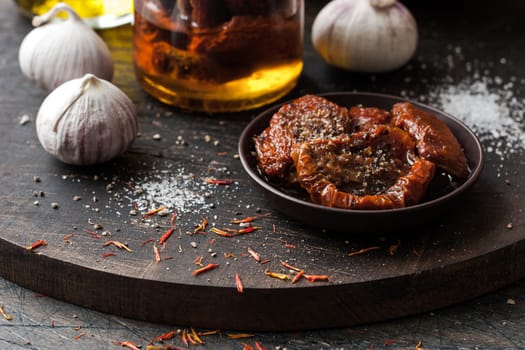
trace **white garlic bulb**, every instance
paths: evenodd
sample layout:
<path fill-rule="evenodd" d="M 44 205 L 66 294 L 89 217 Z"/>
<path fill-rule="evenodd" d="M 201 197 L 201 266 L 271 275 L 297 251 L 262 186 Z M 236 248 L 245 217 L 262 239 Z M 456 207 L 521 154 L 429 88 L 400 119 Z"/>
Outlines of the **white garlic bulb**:
<path fill-rule="evenodd" d="M 409 61 L 416 51 L 418 36 L 417 24 L 409 10 L 403 5 L 395 0 L 333 0 L 323 7 L 314 20 L 312 27 L 312 41 L 315 49 L 327 63 L 345 69 L 358 72 L 384 72 L 397 69 Z"/>
<path fill-rule="evenodd" d="M 91 74 L 87 74 L 83 77 L 66 82 L 50 93 L 43 102 L 38 112 L 36 120 L 36 129 L 39 140 L 45 150 L 65 163 L 77 165 L 88 165 L 105 162 L 115 157 L 125 151 L 137 135 L 138 125 L 135 106 L 129 98 L 116 86 Z"/>
<path fill-rule="evenodd" d="M 63 83 L 72 79 L 79 78 L 88 73 L 93 74 L 110 82 L 113 76 L 114 68 L 110 50 L 105 43 L 92 28 L 85 24 L 75 11 L 66 4 L 58 3 L 48 13 L 33 18 L 34 29 L 28 33 L 22 42 L 19 49 L 19 64 L 23 74 L 45 89 L 50 91 Z M 63 11 L 68 13 L 68 19 L 51 21 L 56 15 Z"/>

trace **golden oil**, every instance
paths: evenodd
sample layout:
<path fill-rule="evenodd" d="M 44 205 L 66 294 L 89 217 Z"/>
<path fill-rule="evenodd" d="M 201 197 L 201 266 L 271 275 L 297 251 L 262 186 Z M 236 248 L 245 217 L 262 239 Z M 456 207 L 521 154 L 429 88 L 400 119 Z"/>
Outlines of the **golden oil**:
<path fill-rule="evenodd" d="M 302 52 L 303 24 L 303 0 L 260 0 L 166 1 L 135 0 L 134 59 L 136 75 L 146 92 L 165 103 L 190 110 L 214 113 L 246 110 L 262 106 L 278 99 L 295 87 L 303 67 Z"/>

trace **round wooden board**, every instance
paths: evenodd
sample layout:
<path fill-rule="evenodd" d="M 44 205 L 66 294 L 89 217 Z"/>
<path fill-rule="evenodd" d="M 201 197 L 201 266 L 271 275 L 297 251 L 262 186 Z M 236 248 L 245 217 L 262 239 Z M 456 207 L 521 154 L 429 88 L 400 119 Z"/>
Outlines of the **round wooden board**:
<path fill-rule="evenodd" d="M 523 163 L 516 161 L 524 155 L 517 153 L 503 160 L 493 154 L 488 154 L 484 171 L 475 186 L 450 206 L 448 214 L 427 225 L 390 235 L 359 236 L 353 232 L 335 233 L 302 225 L 276 212 L 244 172 L 236 155 L 238 138 L 244 127 L 257 112 L 211 116 L 181 112 L 162 105 L 146 96 L 136 84 L 131 67 L 129 27 L 105 34 L 118 64 L 115 81 L 138 104 L 141 134 L 128 152 L 109 164 L 87 168 L 64 165 L 44 152 L 38 142 L 34 126 L 34 117 L 45 94 L 18 73 L 1 76 L 5 80 L 0 124 L 0 275 L 42 294 L 109 313 L 149 321 L 198 327 L 255 330 L 290 330 L 347 326 L 389 319 L 434 309 L 475 297 L 524 277 L 525 267 L 520 261 L 525 252 L 523 224 Z M 287 98 L 334 88 L 332 83 L 320 81 L 318 87 L 314 82 L 326 73 L 307 46 L 305 74 L 298 88 Z M 330 276 L 331 282 L 283 281 L 267 276 L 264 271 L 290 273 L 279 262 L 284 261 L 305 270 L 307 274 Z M 253 224 L 259 230 L 234 237 L 221 237 L 211 232 L 209 228 L 240 228 L 230 220 L 258 215 Z M 146 210 L 175 202 L 167 216 L 143 217 Z M 170 227 L 170 217 L 176 211 L 175 231 L 163 247 L 154 242 Z M 211 263 L 220 264 L 217 268 L 197 276 L 192 275 L 201 256 L 203 265 Z M 16 72 L 16 51 L 7 54 L 8 69 L 2 72 Z M 160 181 L 169 180 L 169 191 L 161 196 L 153 192 Z M 206 178 L 234 179 L 230 186 L 208 184 Z M 25 248 L 41 238 L 48 244 L 31 252 Z M 112 240 L 127 244 L 132 253 L 104 243 Z M 205 233 L 192 233 L 205 217 L 209 223 Z M 20 126 L 18 115 L 28 114 L 33 120 Z M 235 279 L 237 273 L 244 285 L 243 294 L 237 291 Z M 159 247 L 162 261 L 155 263 L 153 244 Z M 339 90 L 349 89 L 344 80 L 334 83 Z M 24 33 L 16 32 L 9 40 L 20 41 Z M 262 263 L 255 260 L 248 249 L 259 253 Z M 349 254 L 373 247 L 368 253 Z M 129 215 L 137 205 L 138 215 Z M 309 22 L 317 8 L 309 11 Z M 58 203 L 59 208 L 53 209 L 50 203 Z"/>

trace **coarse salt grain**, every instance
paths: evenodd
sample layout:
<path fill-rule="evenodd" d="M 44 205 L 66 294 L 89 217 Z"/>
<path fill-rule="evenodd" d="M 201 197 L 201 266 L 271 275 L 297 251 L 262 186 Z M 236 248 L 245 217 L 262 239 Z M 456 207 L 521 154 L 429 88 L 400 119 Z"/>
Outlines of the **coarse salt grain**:
<path fill-rule="evenodd" d="M 428 102 L 463 121 L 478 137 L 485 146 L 487 152 L 495 154 L 504 159 L 511 155 L 525 150 L 524 125 L 524 116 L 525 102 L 514 95 L 514 81 L 505 82 L 501 77 L 491 76 L 489 71 L 482 74 L 474 71 L 474 74 L 457 83 L 448 82 L 432 90 L 428 97 Z"/>
<path fill-rule="evenodd" d="M 174 173 L 163 171 L 154 172 L 144 175 L 137 179 L 131 179 L 135 186 L 134 190 L 127 190 L 127 198 L 138 205 L 137 209 L 144 211 L 152 210 L 161 206 L 175 210 L 179 213 L 187 213 L 191 211 L 201 211 L 210 208 L 210 204 L 206 200 L 204 194 L 207 190 L 207 185 L 199 178 L 191 174 L 185 174 L 182 168 L 178 173 Z"/>

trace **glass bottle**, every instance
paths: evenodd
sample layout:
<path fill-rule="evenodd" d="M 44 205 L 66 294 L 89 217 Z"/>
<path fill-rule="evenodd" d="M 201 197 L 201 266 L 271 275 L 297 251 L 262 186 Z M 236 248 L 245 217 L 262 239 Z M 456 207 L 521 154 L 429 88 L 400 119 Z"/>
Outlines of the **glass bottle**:
<path fill-rule="evenodd" d="M 88 24 L 94 28 L 99 29 L 109 28 L 131 23 L 133 19 L 133 0 L 14 0 L 23 14 L 29 17 L 46 13 L 58 2 L 62 2 L 71 6 Z"/>
<path fill-rule="evenodd" d="M 303 67 L 302 52 L 304 13 L 304 0 L 135 0 L 134 51 L 134 61 L 136 74 L 145 91 L 165 103 L 190 110 L 214 113 L 247 110 L 267 104 L 287 94 L 296 84 Z"/>

